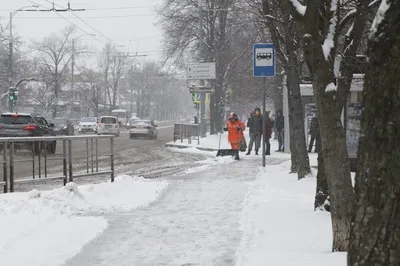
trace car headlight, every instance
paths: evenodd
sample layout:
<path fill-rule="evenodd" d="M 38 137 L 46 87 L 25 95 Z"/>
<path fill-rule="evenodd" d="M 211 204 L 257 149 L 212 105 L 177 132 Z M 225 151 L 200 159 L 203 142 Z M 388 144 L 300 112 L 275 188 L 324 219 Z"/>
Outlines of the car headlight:
<path fill-rule="evenodd" d="M 67 126 L 63 126 L 62 129 L 67 129 Z"/>

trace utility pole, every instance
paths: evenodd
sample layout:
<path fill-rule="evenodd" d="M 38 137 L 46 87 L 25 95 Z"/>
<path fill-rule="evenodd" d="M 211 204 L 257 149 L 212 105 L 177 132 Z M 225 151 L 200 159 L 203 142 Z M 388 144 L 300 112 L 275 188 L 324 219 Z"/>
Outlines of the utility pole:
<path fill-rule="evenodd" d="M 13 69 L 13 34 L 12 30 L 13 26 L 12 24 L 13 12 L 10 12 L 9 32 L 10 37 L 9 48 L 9 86 L 11 88 L 13 84 L 13 78 L 14 74 Z"/>
<path fill-rule="evenodd" d="M 16 11 L 10 12 L 9 31 L 9 60 L 8 64 L 9 78 L 9 85 L 10 89 L 13 85 L 14 75 L 14 66 L 13 45 L 13 30 L 12 32 L 13 24 L 13 17 L 16 13 L 21 11 L 28 12 L 61 12 L 74 11 L 72 12 L 81 11 L 85 11 L 85 9 L 72 9 L 70 5 L 70 3 L 68 3 L 68 8 L 64 9 L 55 9 L 54 5 L 55 5 L 53 1 L 53 7 L 50 9 L 36 9 L 40 6 L 37 3 L 27 0 L 33 4 L 33 5 L 23 7 L 15 10 Z M 30 7 L 32 8 L 37 8 L 35 9 L 25 9 Z"/>
<path fill-rule="evenodd" d="M 204 45 L 203 40 L 204 42 L 203 23 L 203 13 L 202 6 L 203 2 L 202 0 L 198 0 L 199 14 L 199 41 L 200 57 L 200 61 L 203 62 L 205 61 Z M 200 96 L 200 127 L 201 137 L 206 137 L 207 125 L 206 127 L 205 111 L 206 93 L 201 91 Z M 205 83 L 205 79 L 201 79 L 203 80 L 200 80 L 200 87 L 204 87 Z"/>

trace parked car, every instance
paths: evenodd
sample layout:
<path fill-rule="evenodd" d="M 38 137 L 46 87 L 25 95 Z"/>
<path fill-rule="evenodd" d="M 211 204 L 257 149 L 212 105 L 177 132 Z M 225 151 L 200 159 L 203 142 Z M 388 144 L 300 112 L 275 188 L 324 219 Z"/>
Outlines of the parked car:
<path fill-rule="evenodd" d="M 30 137 L 53 136 L 55 135 L 54 128 L 54 124 L 48 123 L 46 119 L 41 116 L 36 114 L 20 113 L 3 113 L 0 117 L 0 137 Z M 32 142 L 23 141 L 19 142 L 15 142 L 14 147 L 18 150 L 25 149 L 32 150 L 34 154 L 40 154 L 41 151 L 45 146 L 43 142 Z M 56 153 L 56 141 L 48 141 L 46 147 L 48 152 L 52 154 Z M 4 150 L 4 144 L 0 144 L 0 150 Z"/>
<path fill-rule="evenodd" d="M 56 135 L 74 135 L 74 126 L 72 121 L 66 118 L 55 118 L 50 121 L 54 124 L 54 131 Z"/>
<path fill-rule="evenodd" d="M 135 139 L 139 137 L 146 137 L 152 139 L 156 139 L 157 137 L 157 125 L 155 125 L 153 120 L 147 120 L 141 119 L 139 120 L 134 120 L 132 124 L 130 124 L 129 129 L 129 133 L 130 139 Z"/>
<path fill-rule="evenodd" d="M 101 117 L 100 117 L 97 129 L 97 134 L 101 135 L 102 134 L 112 134 L 117 136 L 117 138 L 120 134 L 120 130 L 118 118 L 113 116 L 103 116 Z"/>
<path fill-rule="evenodd" d="M 95 117 L 83 117 L 79 123 L 78 128 L 78 132 L 81 134 L 89 132 L 90 133 L 97 133 L 97 125 L 98 119 Z"/>

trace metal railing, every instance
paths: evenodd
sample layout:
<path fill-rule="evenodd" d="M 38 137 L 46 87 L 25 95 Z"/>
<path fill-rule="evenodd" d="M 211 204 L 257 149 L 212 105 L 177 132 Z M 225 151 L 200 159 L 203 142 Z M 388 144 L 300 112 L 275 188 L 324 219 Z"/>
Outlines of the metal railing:
<path fill-rule="evenodd" d="M 184 139 L 188 139 L 188 144 L 191 144 L 192 138 L 198 139 L 197 140 L 199 146 L 200 142 L 200 128 L 199 124 L 178 123 L 175 123 L 174 126 L 174 133 L 173 138 L 174 142 L 179 139 L 180 139 L 182 143 Z"/>
<path fill-rule="evenodd" d="M 86 135 L 84 136 L 66 136 L 32 137 L 18 137 L 0 138 L 0 146 L 3 154 L 3 158 L 0 163 L 3 169 L 0 184 L 4 189 L 4 193 L 13 192 L 15 184 L 19 184 L 33 182 L 48 180 L 62 180 L 64 185 L 68 182 L 73 182 L 74 178 L 109 174 L 112 182 L 114 182 L 114 135 Z M 79 140 L 85 140 L 85 156 L 74 156 L 73 144 Z M 31 147 L 30 158 L 23 156 L 20 159 L 16 154 L 16 146 L 23 144 Z M 109 153 L 103 155 L 99 158 L 99 147 L 98 142 L 105 139 L 109 141 Z M 48 147 L 54 141 L 62 143 L 62 154 L 50 154 Z M 26 166 L 26 163 L 31 163 L 31 177 L 23 173 L 18 176 L 15 172 L 18 166 Z M 109 161 L 109 167 L 106 169 L 99 169 L 99 163 L 100 159 L 105 159 Z M 82 159 L 85 159 L 82 166 L 83 171 L 75 172 L 73 167 L 82 164 Z M 53 169 L 60 166 L 60 163 L 55 163 L 52 169 L 49 169 L 49 163 L 55 161 L 62 161 L 61 165 L 60 169 Z M 49 175 L 49 170 L 56 173 L 54 175 Z"/>

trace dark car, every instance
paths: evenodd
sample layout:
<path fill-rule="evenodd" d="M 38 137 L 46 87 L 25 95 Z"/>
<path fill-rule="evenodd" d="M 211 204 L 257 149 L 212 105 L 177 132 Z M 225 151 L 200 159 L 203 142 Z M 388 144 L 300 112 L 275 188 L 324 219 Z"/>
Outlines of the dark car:
<path fill-rule="evenodd" d="M 50 121 L 54 124 L 54 131 L 56 135 L 74 135 L 74 126 L 71 120 L 70 120 L 66 118 L 54 118 L 54 119 Z"/>
<path fill-rule="evenodd" d="M 53 130 L 54 126 L 52 123 L 48 123 L 45 118 L 39 115 L 34 114 L 16 113 L 4 113 L 0 115 L 0 138 L 5 137 L 29 137 L 52 136 L 56 135 Z M 15 149 L 25 149 L 32 150 L 35 154 L 39 154 L 45 145 L 41 142 L 26 142 L 23 141 L 19 142 L 15 142 Z M 56 141 L 48 141 L 46 147 L 48 152 L 54 154 L 56 150 Z M 4 144 L 0 143 L 0 150 L 4 149 Z"/>

